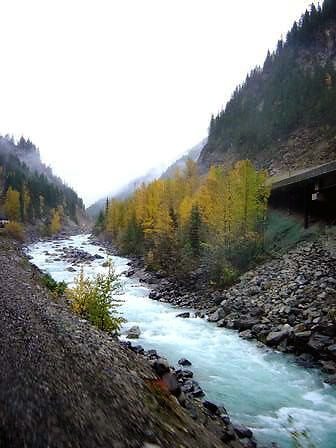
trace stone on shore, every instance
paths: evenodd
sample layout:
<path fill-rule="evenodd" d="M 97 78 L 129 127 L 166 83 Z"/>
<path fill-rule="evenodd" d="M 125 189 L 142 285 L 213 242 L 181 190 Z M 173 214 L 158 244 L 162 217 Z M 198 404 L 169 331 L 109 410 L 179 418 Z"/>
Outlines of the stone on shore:
<path fill-rule="evenodd" d="M 192 364 L 189 360 L 185 358 L 181 358 L 178 362 L 179 365 L 184 366 L 191 366 Z"/>
<path fill-rule="evenodd" d="M 184 313 L 177 314 L 176 317 L 181 318 L 190 318 L 190 312 L 182 312 Z"/>
<path fill-rule="evenodd" d="M 130 339 L 138 339 L 141 333 L 139 326 L 134 326 L 130 328 L 127 333 L 127 338 Z"/>

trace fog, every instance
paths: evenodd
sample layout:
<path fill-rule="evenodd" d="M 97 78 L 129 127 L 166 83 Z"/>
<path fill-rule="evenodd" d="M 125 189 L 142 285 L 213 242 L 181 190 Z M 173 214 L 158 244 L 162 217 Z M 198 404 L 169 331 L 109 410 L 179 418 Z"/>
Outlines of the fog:
<path fill-rule="evenodd" d="M 0 133 L 29 137 L 39 148 L 43 161 L 52 166 L 53 170 L 78 192 L 87 205 L 167 160 L 172 161 L 206 137 L 211 114 L 215 114 L 223 107 L 235 88 L 255 65 L 262 64 L 268 49 L 273 49 L 278 41 L 313 1 L 295 0 L 264 0 L 232 2 L 220 0 L 186 0 L 182 1 L 132 0 L 125 1 L 103 0 L 80 0 L 49 2 L 42 0 L 12 0 L 0 4 L 1 24 L 0 31 L 2 66 L 0 73 Z"/>

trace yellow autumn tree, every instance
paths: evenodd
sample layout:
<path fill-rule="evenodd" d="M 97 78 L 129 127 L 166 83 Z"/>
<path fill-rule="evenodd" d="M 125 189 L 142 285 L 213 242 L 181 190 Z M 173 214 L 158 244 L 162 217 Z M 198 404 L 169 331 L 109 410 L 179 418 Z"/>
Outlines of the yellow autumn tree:
<path fill-rule="evenodd" d="M 19 192 L 9 187 L 6 193 L 4 208 L 6 214 L 10 220 L 15 221 L 19 221 L 20 219 L 20 196 Z"/>
<path fill-rule="evenodd" d="M 203 248 L 209 248 L 210 258 L 219 255 L 223 258 L 233 259 L 236 252 L 238 258 L 248 259 L 243 252 L 251 243 L 256 249 L 262 239 L 266 215 L 269 190 L 266 186 L 266 173 L 255 169 L 250 161 L 239 161 L 231 170 L 222 166 L 212 167 L 207 175 L 203 177 L 198 174 L 196 162 L 188 161 L 184 170 L 176 170 L 172 178 L 156 180 L 147 185 L 142 184 L 131 197 L 125 200 L 112 200 L 105 212 L 105 232 L 126 253 L 142 253 L 148 266 L 157 269 L 176 270 L 180 258 L 191 268 L 192 263 L 188 262 L 188 256 L 200 257 Z M 226 270 L 231 276 L 230 265 Z"/>
<path fill-rule="evenodd" d="M 50 227 L 50 231 L 52 235 L 59 232 L 61 227 L 61 221 L 60 214 L 58 210 L 53 209 L 52 211 L 52 215 Z"/>

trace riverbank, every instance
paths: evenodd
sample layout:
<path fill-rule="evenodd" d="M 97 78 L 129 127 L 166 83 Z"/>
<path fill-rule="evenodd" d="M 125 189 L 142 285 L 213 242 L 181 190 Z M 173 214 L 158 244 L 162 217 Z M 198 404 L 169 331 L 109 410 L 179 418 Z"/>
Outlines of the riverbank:
<path fill-rule="evenodd" d="M 203 410 L 196 423 L 171 394 L 165 392 L 158 384 L 159 378 L 147 360 L 125 347 L 119 341 L 96 329 L 73 314 L 63 300 L 55 297 L 40 283 L 41 272 L 32 266 L 22 252 L 20 244 L 0 237 L 0 288 L 1 312 L 0 339 L 2 373 L 0 381 L 0 396 L 2 405 L 0 411 L 0 445 L 15 447 L 111 446 L 116 447 L 190 447 L 194 446 L 238 448 L 242 446 L 227 420 L 221 417 L 222 412 L 215 409 L 208 409 L 200 401 L 199 408 Z M 215 421 L 222 422 L 220 426 Z"/>
<path fill-rule="evenodd" d="M 189 307 L 196 310 L 195 316 L 203 317 L 217 326 L 237 330 L 241 337 L 255 341 L 270 348 L 295 355 L 298 362 L 305 367 L 319 367 L 327 383 L 336 384 L 336 261 L 333 241 L 328 241 L 324 235 L 316 241 L 304 243 L 285 254 L 277 257 L 244 274 L 234 286 L 223 291 L 215 291 L 208 286 L 198 271 L 183 279 L 166 278 L 160 273 L 146 272 L 142 259 L 132 258 L 127 275 L 138 277 L 152 288 L 151 299 L 169 303 L 184 308 Z M 180 317 L 189 318 L 193 316 L 187 313 Z"/>

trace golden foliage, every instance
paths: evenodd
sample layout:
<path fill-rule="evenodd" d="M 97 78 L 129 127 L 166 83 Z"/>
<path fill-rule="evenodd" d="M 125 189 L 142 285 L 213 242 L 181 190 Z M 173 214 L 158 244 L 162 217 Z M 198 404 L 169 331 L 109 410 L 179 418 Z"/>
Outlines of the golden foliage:
<path fill-rule="evenodd" d="M 19 221 L 20 219 L 20 196 L 19 192 L 18 192 L 10 187 L 9 187 L 6 193 L 5 201 L 4 206 L 5 212 L 9 219 L 15 221 Z"/>
<path fill-rule="evenodd" d="M 53 209 L 52 212 L 52 216 L 51 220 L 50 231 L 52 235 L 59 232 L 61 227 L 61 219 L 60 212 L 57 210 Z"/>
<path fill-rule="evenodd" d="M 119 244 L 127 246 L 128 252 L 140 247 L 149 266 L 160 267 L 170 257 L 170 262 L 176 258 L 178 246 L 191 244 L 194 254 L 198 253 L 199 235 L 201 225 L 206 228 L 203 243 L 228 247 L 240 241 L 254 241 L 258 243 L 262 238 L 270 189 L 266 185 L 266 173 L 255 169 L 249 160 L 240 161 L 229 171 L 222 167 L 212 167 L 207 175 L 203 178 L 197 174 L 197 165 L 191 159 L 182 173 L 178 169 L 172 178 L 155 180 L 147 186 L 143 185 L 136 190 L 131 198 L 121 201 L 114 200 L 110 202 L 106 215 L 106 233 Z M 200 215 L 195 215 L 192 223 L 192 208 L 197 207 Z"/>
<path fill-rule="evenodd" d="M 9 223 L 5 225 L 5 233 L 12 238 L 13 238 L 19 241 L 23 241 L 24 239 L 24 232 L 22 224 L 19 223 L 15 221 L 10 221 Z"/>

